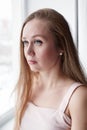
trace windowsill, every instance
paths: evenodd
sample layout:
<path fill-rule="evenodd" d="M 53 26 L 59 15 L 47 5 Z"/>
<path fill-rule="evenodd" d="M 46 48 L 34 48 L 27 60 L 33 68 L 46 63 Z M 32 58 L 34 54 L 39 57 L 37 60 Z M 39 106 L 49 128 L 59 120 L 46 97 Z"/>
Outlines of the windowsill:
<path fill-rule="evenodd" d="M 14 107 L 15 103 L 13 94 L 12 93 L 13 89 L 12 91 L 11 87 L 7 87 L 9 88 L 0 89 L 0 127 L 1 127 L 8 122 L 8 121 L 14 117 Z"/>
<path fill-rule="evenodd" d="M 15 101 L 14 100 L 14 96 L 12 94 L 12 89 L 10 87 L 6 88 L 0 89 L 0 117 L 5 113 L 10 110 L 10 109 L 14 107 Z"/>
<path fill-rule="evenodd" d="M 15 80 L 12 76 L 10 80 L 8 80 L 8 83 L 10 84 L 6 84 L 6 87 L 2 88 L 0 88 L 0 127 L 1 127 L 5 124 L 11 119 L 13 118 L 14 114 L 15 99 L 14 92 L 13 90 L 15 85 L 15 82 L 13 82 L 13 80 L 16 81 Z M 10 76 L 9 74 L 8 76 Z"/>
<path fill-rule="evenodd" d="M 6 123 L 14 117 L 14 108 L 11 108 L 8 112 L 4 113 L 1 117 L 0 115 L 0 128 L 4 126 Z"/>

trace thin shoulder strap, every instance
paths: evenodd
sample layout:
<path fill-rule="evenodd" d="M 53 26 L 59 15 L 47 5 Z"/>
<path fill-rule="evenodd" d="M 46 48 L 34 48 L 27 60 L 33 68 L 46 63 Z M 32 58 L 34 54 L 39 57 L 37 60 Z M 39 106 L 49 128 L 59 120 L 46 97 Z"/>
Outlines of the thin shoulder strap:
<path fill-rule="evenodd" d="M 81 87 L 79 86 L 83 84 L 79 83 L 75 82 L 75 83 L 71 85 L 63 99 L 59 109 L 63 112 L 64 112 L 68 104 L 73 93 L 78 87 Z"/>

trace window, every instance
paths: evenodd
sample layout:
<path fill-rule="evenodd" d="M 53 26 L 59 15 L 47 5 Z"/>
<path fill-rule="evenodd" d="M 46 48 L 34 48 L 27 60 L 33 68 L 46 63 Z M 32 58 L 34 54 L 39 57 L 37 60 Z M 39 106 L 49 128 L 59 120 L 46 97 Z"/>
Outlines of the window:
<path fill-rule="evenodd" d="M 19 56 L 18 58 L 19 52 L 19 42 L 20 32 L 21 24 L 23 20 L 24 15 L 24 11 L 23 7 L 24 1 L 22 0 L 4 0 L 0 0 L 0 117 L 4 115 L 3 114 L 7 113 L 13 106 L 14 108 L 14 96 L 12 95 L 11 94 L 13 90 L 16 83 L 19 67 L 18 69 L 19 63 Z"/>

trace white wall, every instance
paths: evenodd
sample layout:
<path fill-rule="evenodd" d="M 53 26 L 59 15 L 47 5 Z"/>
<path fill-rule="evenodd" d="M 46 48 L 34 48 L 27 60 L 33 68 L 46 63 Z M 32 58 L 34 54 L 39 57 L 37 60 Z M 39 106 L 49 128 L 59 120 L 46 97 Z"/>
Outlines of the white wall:
<path fill-rule="evenodd" d="M 86 75 L 87 73 L 87 0 L 79 0 L 78 3 L 79 1 L 78 6 L 79 12 L 78 19 L 78 23 L 79 33 L 78 31 L 79 35 L 78 33 L 79 39 L 79 47 L 78 45 L 79 48 L 80 58 L 84 66 L 85 71 L 86 69 Z"/>

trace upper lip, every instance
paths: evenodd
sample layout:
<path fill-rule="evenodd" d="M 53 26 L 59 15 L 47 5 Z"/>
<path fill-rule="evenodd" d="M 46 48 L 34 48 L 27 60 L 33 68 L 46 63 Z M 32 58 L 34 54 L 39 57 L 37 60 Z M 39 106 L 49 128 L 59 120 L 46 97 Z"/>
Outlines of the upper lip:
<path fill-rule="evenodd" d="M 28 60 L 28 62 L 37 62 L 34 60 Z"/>

